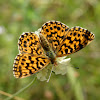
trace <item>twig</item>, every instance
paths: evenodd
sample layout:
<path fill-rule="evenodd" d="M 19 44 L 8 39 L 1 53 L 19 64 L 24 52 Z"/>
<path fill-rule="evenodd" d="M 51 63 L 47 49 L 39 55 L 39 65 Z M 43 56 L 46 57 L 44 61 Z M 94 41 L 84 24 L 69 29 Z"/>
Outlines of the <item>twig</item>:
<path fill-rule="evenodd" d="M 17 95 L 19 94 L 29 87 L 35 82 L 36 76 L 34 76 L 34 78 L 31 83 L 30 83 L 26 86 L 11 96 L 5 99 L 5 100 L 9 100 L 13 98 Z"/>
<path fill-rule="evenodd" d="M 5 91 L 0 90 L 0 94 L 10 97 L 12 96 L 12 94 L 4 92 Z M 16 96 L 15 97 L 14 96 L 15 100 L 25 100 Z"/>

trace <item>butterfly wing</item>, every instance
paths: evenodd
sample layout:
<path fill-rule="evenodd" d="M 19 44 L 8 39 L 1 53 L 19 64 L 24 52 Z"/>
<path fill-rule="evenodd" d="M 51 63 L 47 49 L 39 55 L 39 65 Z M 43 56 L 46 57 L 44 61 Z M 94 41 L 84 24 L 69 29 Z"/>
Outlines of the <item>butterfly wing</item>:
<path fill-rule="evenodd" d="M 45 67 L 50 63 L 50 61 L 46 56 L 42 56 L 38 55 L 36 56 L 29 54 L 18 54 L 15 59 L 14 61 L 13 68 L 13 73 L 16 78 L 23 78 L 31 75 L 39 71 Z"/>
<path fill-rule="evenodd" d="M 16 78 L 23 78 L 31 75 L 39 71 L 45 67 L 50 63 L 50 61 L 46 55 L 45 56 L 44 51 L 39 41 L 39 37 L 35 34 L 33 32 L 29 33 L 27 32 L 21 35 L 19 40 L 18 43 L 20 54 L 17 55 L 14 61 L 13 68 L 13 73 Z"/>
<path fill-rule="evenodd" d="M 59 48 L 58 47 L 57 57 L 65 56 L 76 52 L 80 50 L 90 43 L 94 38 L 94 34 L 86 29 L 76 26 L 77 27 L 74 27 L 70 29 L 69 30 L 61 44 Z"/>
<path fill-rule="evenodd" d="M 69 27 L 64 24 L 58 21 L 50 21 L 48 22 L 47 22 L 43 25 L 40 33 L 48 40 L 49 44 L 52 48 L 55 53 L 56 53 L 57 49 L 63 40 L 65 35 L 66 35 L 69 28 L 67 28 Z"/>
<path fill-rule="evenodd" d="M 41 45 L 40 46 L 39 37 L 34 33 L 32 32 L 28 33 L 30 32 L 26 32 L 22 34 L 19 39 L 18 44 L 20 53 L 30 53 L 36 55 L 43 55 L 44 54 L 43 50 L 44 51 Z"/>

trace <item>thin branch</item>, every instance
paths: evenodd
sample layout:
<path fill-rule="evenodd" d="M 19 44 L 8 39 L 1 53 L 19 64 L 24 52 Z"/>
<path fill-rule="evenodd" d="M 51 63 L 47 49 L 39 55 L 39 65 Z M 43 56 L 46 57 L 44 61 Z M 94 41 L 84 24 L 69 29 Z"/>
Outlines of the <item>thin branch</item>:
<path fill-rule="evenodd" d="M 33 77 L 35 78 L 31 81 L 33 82 L 31 82 L 26 86 L 11 96 L 5 99 L 5 100 L 9 100 L 15 97 L 15 96 L 19 94 L 29 87 L 35 82 L 36 78 L 36 76 Z"/>
<path fill-rule="evenodd" d="M 5 91 L 0 90 L 0 94 L 10 97 L 12 96 L 12 94 L 4 92 Z M 25 100 L 16 96 L 15 97 L 14 96 L 15 100 Z"/>

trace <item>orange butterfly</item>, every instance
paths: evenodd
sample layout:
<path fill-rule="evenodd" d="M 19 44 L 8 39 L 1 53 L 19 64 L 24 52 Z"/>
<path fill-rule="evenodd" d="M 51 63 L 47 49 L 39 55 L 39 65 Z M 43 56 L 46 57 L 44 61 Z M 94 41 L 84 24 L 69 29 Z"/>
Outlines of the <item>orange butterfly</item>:
<path fill-rule="evenodd" d="M 78 26 L 74 27 L 70 29 L 69 27 L 62 23 L 58 21 L 50 21 L 48 22 L 47 22 L 43 25 L 39 34 L 39 36 L 33 32 L 27 32 L 21 35 L 18 44 L 19 48 L 19 52 L 20 52 L 16 57 L 14 61 L 13 68 L 13 72 L 15 77 L 18 78 L 23 78 L 31 75 L 39 71 L 45 67 L 50 63 L 57 65 L 56 58 L 57 57 L 67 56 L 68 55 L 76 52 L 80 50 L 90 43 L 94 38 L 94 34 L 86 29 L 82 28 Z"/>

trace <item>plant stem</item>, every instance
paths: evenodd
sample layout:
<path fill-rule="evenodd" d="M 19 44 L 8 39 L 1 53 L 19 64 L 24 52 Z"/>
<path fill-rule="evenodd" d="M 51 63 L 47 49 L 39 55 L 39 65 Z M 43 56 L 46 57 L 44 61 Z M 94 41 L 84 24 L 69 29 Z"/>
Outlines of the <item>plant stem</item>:
<path fill-rule="evenodd" d="M 76 100 L 84 100 L 84 98 L 81 86 L 79 82 L 75 76 L 75 72 L 73 68 L 72 67 L 68 67 L 67 72 L 68 70 L 67 75 L 67 76 L 72 87 L 72 89 L 73 89 L 75 94 Z"/>
<path fill-rule="evenodd" d="M 17 92 L 11 96 L 5 99 L 5 100 L 9 100 L 15 97 L 15 96 L 19 94 L 29 87 L 35 82 L 36 78 L 36 76 L 34 76 L 34 80 L 33 78 L 32 83 L 31 81 L 28 85 L 21 89 Z"/>

